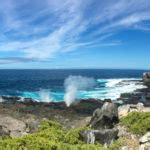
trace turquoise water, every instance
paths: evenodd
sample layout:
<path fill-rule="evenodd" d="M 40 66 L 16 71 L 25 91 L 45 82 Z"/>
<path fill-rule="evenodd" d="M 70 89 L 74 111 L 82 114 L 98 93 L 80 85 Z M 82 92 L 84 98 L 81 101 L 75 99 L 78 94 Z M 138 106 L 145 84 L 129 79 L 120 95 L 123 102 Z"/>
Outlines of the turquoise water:
<path fill-rule="evenodd" d="M 121 79 L 99 79 L 98 78 L 96 87 L 93 88 L 89 90 L 79 90 L 76 95 L 76 98 L 79 99 L 87 99 L 91 98 L 102 99 L 102 100 L 110 98 L 113 100 L 114 100 L 119 97 L 121 93 L 125 93 L 132 92 L 137 89 L 140 89 L 144 87 L 139 81 L 142 79 L 140 78 L 123 78 Z M 29 97 L 34 99 L 38 101 L 50 102 L 51 101 L 57 102 L 65 100 L 64 99 L 65 91 L 52 91 L 49 89 L 41 89 L 41 90 L 33 92 L 24 91 L 17 94 L 23 97 Z"/>
<path fill-rule="evenodd" d="M 145 70 L 116 70 L 110 69 L 112 70 L 100 69 L 77 69 L 73 70 L 0 70 L 0 95 L 20 96 L 34 99 L 37 101 L 47 101 L 45 102 L 54 101 L 63 101 L 67 89 L 64 85 L 66 79 L 70 76 L 78 77 L 79 76 L 84 79 L 80 81 L 89 81 L 89 78 L 95 81 L 96 85 L 86 88 L 80 88 L 72 86 L 77 89 L 73 93 L 76 99 L 82 99 L 94 98 L 103 99 L 108 98 L 115 99 L 119 97 L 121 93 L 131 92 L 137 89 L 143 88 L 143 86 L 140 82 L 142 75 Z M 75 86 L 78 82 L 78 87 L 82 83 L 79 81 L 75 81 Z"/>

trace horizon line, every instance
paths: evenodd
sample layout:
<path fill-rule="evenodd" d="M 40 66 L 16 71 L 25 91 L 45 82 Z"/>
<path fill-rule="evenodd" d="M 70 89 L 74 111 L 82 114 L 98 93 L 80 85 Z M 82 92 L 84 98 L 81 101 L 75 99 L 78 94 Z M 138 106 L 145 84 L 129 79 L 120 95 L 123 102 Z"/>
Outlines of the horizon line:
<path fill-rule="evenodd" d="M 145 68 L 0 68 L 0 70 L 137 70 L 146 71 L 150 71 L 150 69 L 145 69 L 147 68 L 143 69 Z"/>

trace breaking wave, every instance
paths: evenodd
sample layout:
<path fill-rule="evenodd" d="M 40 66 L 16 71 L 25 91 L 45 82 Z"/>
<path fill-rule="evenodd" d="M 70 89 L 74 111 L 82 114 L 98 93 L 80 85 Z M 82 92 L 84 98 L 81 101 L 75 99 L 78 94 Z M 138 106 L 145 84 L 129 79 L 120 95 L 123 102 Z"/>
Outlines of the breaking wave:
<path fill-rule="evenodd" d="M 142 83 L 140 78 L 122 78 L 118 79 L 98 79 L 96 80 L 97 84 L 96 87 L 90 88 L 91 89 L 82 88 L 78 88 L 78 90 L 76 90 L 76 92 L 73 98 L 74 99 L 87 99 L 92 98 L 104 100 L 105 99 L 110 99 L 114 100 L 118 98 L 119 98 L 121 93 L 130 93 L 138 89 L 146 88 L 145 87 Z M 34 99 L 38 101 L 45 102 L 52 102 L 50 101 L 58 102 L 63 101 L 65 96 L 65 92 L 67 91 L 63 90 L 65 89 L 56 91 L 58 90 L 53 91 L 49 89 L 45 89 L 35 92 L 22 92 L 21 91 L 20 96 L 33 98 Z M 81 83 L 81 79 L 80 81 L 79 85 Z"/>

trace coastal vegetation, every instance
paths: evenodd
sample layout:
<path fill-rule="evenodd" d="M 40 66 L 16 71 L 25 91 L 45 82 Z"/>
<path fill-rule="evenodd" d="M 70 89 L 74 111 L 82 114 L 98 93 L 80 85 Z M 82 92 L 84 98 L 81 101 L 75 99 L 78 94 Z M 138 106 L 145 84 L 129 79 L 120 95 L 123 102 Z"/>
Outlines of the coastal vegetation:
<path fill-rule="evenodd" d="M 127 130 L 135 134 L 140 135 L 144 135 L 149 129 L 150 131 L 150 112 L 131 112 L 133 113 L 129 113 L 125 118 L 124 116 L 121 120 L 121 124 L 127 128 Z"/>
<path fill-rule="evenodd" d="M 31 134 L 29 134 L 19 138 L 4 138 L 0 139 L 0 149 L 3 150 L 25 150 L 23 149 L 30 150 L 76 150 L 117 150 L 123 144 L 124 140 L 125 139 L 120 139 L 115 142 L 112 144 L 107 148 L 106 148 L 99 144 L 87 144 L 80 139 L 80 131 L 87 130 L 91 129 L 87 127 L 83 128 L 79 128 L 67 130 L 62 127 L 59 123 L 53 121 L 45 120 L 46 121 L 42 121 L 40 126 L 38 132 Z"/>
<path fill-rule="evenodd" d="M 12 114 L 6 115 L 2 113 L 0 116 L 1 120 L 0 129 L 0 150 L 118 150 L 123 147 L 131 148 L 137 150 L 141 145 L 146 147 L 148 142 L 146 144 L 140 139 L 147 139 L 148 132 L 150 128 L 150 107 L 145 107 L 139 103 L 136 105 L 124 105 L 117 107 L 117 105 L 111 102 L 104 102 L 103 106 L 98 105 L 99 108 L 91 107 L 91 106 L 99 104 L 97 101 L 92 101 L 92 103 L 89 101 L 84 101 L 84 103 L 82 102 L 76 106 L 68 108 L 67 113 L 63 113 L 63 117 L 57 113 L 65 109 L 59 109 L 65 107 L 61 104 L 53 105 L 43 105 L 35 103 L 16 103 L 20 107 L 19 111 L 13 115 Z M 36 112 L 40 110 L 44 110 L 48 108 L 45 112 L 51 112 L 50 108 L 52 109 L 53 114 L 57 114 L 55 118 L 48 116 L 45 117 L 43 112 L 41 113 L 34 113 L 42 116 L 39 120 L 35 116 L 28 112 L 28 116 L 25 118 L 26 113 L 20 108 L 24 109 L 29 106 L 35 108 Z M 81 116 L 83 113 L 83 110 L 88 110 L 88 114 L 94 110 L 95 110 L 91 118 L 85 115 Z M 81 114 L 74 115 L 70 114 L 69 113 L 69 117 L 66 115 L 73 110 Z M 3 110 L 7 108 L 5 104 L 5 107 L 1 107 Z M 90 106 L 90 110 L 88 109 L 90 104 L 94 104 Z M 55 110 L 51 108 L 55 106 Z M 82 110 L 82 114 L 78 109 Z M 17 106 L 13 102 L 12 106 L 13 105 Z M 78 127 L 75 122 L 79 124 Z M 39 109 L 36 109 L 38 105 Z M 15 119 L 19 116 L 19 119 Z M 22 120 L 24 116 L 25 120 Z M 48 120 L 49 117 L 52 120 Z M 15 115 L 18 113 L 20 115 Z M 68 120 L 66 118 L 70 118 Z"/>

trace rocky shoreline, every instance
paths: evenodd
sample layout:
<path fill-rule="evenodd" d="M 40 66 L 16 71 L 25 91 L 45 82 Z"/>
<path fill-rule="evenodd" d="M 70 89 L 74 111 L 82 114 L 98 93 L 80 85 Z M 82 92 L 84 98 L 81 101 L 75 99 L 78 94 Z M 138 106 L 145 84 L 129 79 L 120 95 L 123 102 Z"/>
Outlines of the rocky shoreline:
<path fill-rule="evenodd" d="M 149 147 L 150 141 L 144 142 L 145 138 L 143 137 L 138 137 L 132 134 L 127 132 L 124 128 L 119 125 L 119 118 L 126 116 L 131 112 L 135 111 L 138 112 L 150 112 L 150 88 L 149 86 L 143 89 L 137 90 L 132 93 L 124 93 L 115 101 L 111 101 L 109 98 L 103 101 L 96 99 L 80 100 L 79 102 L 68 107 L 66 105 L 64 102 L 55 103 L 55 102 L 46 103 L 42 102 L 37 102 L 29 98 L 22 99 L 21 97 L 14 97 L 2 96 L 0 99 L 0 136 L 20 137 L 24 135 L 36 132 L 40 123 L 44 119 L 48 119 L 57 121 L 62 124 L 66 128 L 72 128 L 83 127 L 89 125 L 94 129 L 90 131 L 81 132 L 82 139 L 87 143 L 93 144 L 97 141 L 102 144 L 109 144 L 113 141 L 120 137 L 124 137 L 126 136 L 131 139 L 136 141 L 137 145 L 140 147 L 144 147 L 148 142 L 148 149 Z M 148 139 L 149 132 L 145 135 Z M 126 150 L 128 148 L 123 147 L 122 150 Z"/>

